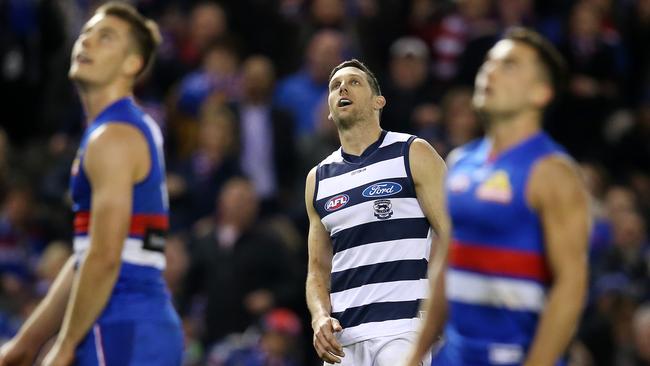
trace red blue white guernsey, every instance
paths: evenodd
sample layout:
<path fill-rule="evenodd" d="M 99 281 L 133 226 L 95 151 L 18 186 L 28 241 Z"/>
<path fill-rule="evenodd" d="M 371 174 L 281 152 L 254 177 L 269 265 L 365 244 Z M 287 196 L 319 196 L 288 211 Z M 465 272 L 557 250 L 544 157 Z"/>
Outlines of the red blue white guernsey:
<path fill-rule="evenodd" d="M 404 134 L 382 131 L 380 138 L 365 150 L 361 156 L 352 156 L 339 149 L 319 164 L 316 173 L 316 188 L 314 194 L 314 206 L 331 238 L 333 250 L 330 296 L 333 316 L 340 321 L 344 331 L 336 335 L 342 344 L 346 345 L 372 338 L 418 330 L 419 326 L 418 310 L 420 301 L 428 296 L 427 268 L 431 242 L 431 228 L 418 203 L 409 165 L 408 152 L 414 136 Z"/>
<path fill-rule="evenodd" d="M 80 261 L 90 245 L 89 234 L 91 203 L 91 186 L 83 167 L 84 155 L 89 138 L 96 130 L 109 123 L 120 123 L 130 125 L 140 130 L 148 143 L 151 162 L 151 168 L 145 179 L 133 186 L 133 200 L 130 227 L 122 252 L 122 264 L 119 276 L 110 300 L 99 321 L 133 319 L 131 320 L 159 318 L 173 320 L 177 317 L 173 312 L 162 274 L 165 265 L 164 248 L 164 235 L 168 227 L 168 202 L 164 171 L 163 139 L 160 129 L 153 119 L 136 106 L 132 98 L 123 98 L 110 105 L 100 113 L 84 132 L 71 173 L 71 188 L 74 216 L 74 247 L 75 253 Z"/>
<path fill-rule="evenodd" d="M 449 210 L 453 225 L 452 238 L 446 289 L 450 312 L 446 332 L 446 344 L 434 360 L 433 365 L 521 365 L 534 336 L 551 277 L 547 264 L 543 231 L 539 215 L 530 208 L 526 200 L 526 188 L 533 166 L 542 159 L 554 154 L 565 153 L 546 133 L 538 133 L 497 156 L 491 157 L 491 140 L 486 138 L 463 146 L 450 159 L 446 186 Z"/>

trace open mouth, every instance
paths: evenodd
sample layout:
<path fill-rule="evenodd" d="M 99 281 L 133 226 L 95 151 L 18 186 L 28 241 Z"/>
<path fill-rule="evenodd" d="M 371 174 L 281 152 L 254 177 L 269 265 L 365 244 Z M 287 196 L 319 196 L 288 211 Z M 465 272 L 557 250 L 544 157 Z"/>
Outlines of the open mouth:
<path fill-rule="evenodd" d="M 339 100 L 337 104 L 338 107 L 344 107 L 348 106 L 352 104 L 352 101 L 346 98 L 343 98 Z"/>
<path fill-rule="evenodd" d="M 88 64 L 92 63 L 92 60 L 86 56 L 82 54 L 78 54 L 75 58 L 76 61 L 81 64 Z"/>

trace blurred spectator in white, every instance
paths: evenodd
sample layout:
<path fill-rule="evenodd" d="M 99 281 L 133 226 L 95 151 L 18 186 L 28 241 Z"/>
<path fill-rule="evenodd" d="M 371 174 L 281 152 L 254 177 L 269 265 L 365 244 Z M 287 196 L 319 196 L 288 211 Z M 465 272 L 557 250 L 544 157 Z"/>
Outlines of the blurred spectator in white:
<path fill-rule="evenodd" d="M 275 83 L 275 72 L 271 60 L 264 56 L 254 55 L 244 61 L 241 74 L 242 96 L 239 101 L 233 105 L 233 110 L 239 121 L 240 149 L 240 157 L 241 169 L 252 181 L 258 194 L 262 201 L 262 212 L 266 213 L 279 210 L 287 200 L 292 191 L 293 177 L 295 173 L 295 161 L 294 122 L 290 113 L 273 105 L 272 99 Z"/>
<path fill-rule="evenodd" d="M 343 61 L 346 39 L 343 34 L 330 30 L 323 30 L 315 34 L 311 39 L 307 48 L 303 66 L 301 70 L 281 80 L 278 84 L 274 97 L 274 103 L 279 107 L 291 111 L 296 122 L 296 135 L 301 136 L 313 133 L 316 125 L 319 101 L 327 92 L 329 74 L 334 67 Z"/>

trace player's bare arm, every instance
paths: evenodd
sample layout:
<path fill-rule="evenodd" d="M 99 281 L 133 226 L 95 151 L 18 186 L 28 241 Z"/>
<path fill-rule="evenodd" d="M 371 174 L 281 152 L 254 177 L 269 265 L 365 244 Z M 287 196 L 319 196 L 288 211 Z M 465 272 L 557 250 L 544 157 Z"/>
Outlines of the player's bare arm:
<path fill-rule="evenodd" d="M 444 161 L 426 141 L 417 138 L 410 146 L 409 161 L 419 203 L 436 235 L 433 240 L 430 258 L 429 275 L 431 286 L 431 293 L 429 299 L 424 303 L 422 308 L 426 313 L 423 324 L 413 351 L 408 360 L 407 365 L 419 365 L 423 357 L 434 342 L 438 339 L 442 332 L 446 316 L 446 301 L 444 287 L 444 277 L 450 233 L 450 221 L 447 211 L 444 187 L 446 168 Z"/>
<path fill-rule="evenodd" d="M 527 194 L 531 206 L 540 213 L 548 256 L 548 263 L 552 274 L 553 282 L 550 289 L 545 308 L 541 316 L 525 365 L 554 365 L 555 361 L 561 357 L 575 332 L 584 303 L 588 279 L 587 246 L 590 225 L 588 211 L 588 197 L 576 169 L 566 158 L 554 156 L 543 160 L 533 168 Z"/>
<path fill-rule="evenodd" d="M 333 251 L 329 236 L 313 206 L 313 200 L 315 185 L 316 168 L 313 168 L 308 175 L 306 180 L 305 199 L 306 207 L 310 223 L 308 237 L 308 249 L 309 257 L 306 290 L 307 304 L 311 314 L 314 334 L 313 341 L 314 348 L 321 359 L 330 363 L 340 363 L 340 357 L 344 356 L 341 344 L 335 338 L 334 333 L 340 331 L 341 327 L 338 321 L 331 317 L 330 286 L 330 276 Z"/>
<path fill-rule="evenodd" d="M 92 187 L 92 194 L 90 232 L 90 246 L 75 276 L 70 297 L 62 325 L 56 343 L 44 361 L 45 365 L 65 365 L 72 361 L 76 347 L 96 320 L 107 303 L 119 273 L 123 244 L 128 232 L 132 206 L 132 188 L 134 183 L 144 178 L 150 169 L 150 161 L 147 145 L 143 135 L 135 128 L 125 124 L 113 123 L 97 130 L 90 138 L 84 161 L 84 167 Z"/>
<path fill-rule="evenodd" d="M 74 263 L 74 257 L 71 257 L 60 271 L 45 297 L 21 327 L 18 333 L 13 339 L 3 346 L 0 352 L 0 366 L 24 366 L 32 365 L 39 349 L 51 338 L 52 338 L 60 327 L 68 300 L 72 283 Z"/>

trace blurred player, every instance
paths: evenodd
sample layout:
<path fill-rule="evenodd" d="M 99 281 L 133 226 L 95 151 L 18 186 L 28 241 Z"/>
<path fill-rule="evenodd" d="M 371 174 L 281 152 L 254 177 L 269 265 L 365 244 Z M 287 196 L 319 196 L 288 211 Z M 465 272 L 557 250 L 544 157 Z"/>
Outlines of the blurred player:
<path fill-rule="evenodd" d="M 307 301 L 312 317 L 315 349 L 325 364 L 338 363 L 344 365 L 393 366 L 402 361 L 415 339 L 420 322 L 418 309 L 422 300 L 428 297 L 427 267 L 430 257 L 438 263 L 445 257 L 449 226 L 443 192 L 445 169 L 444 162 L 428 143 L 411 135 L 384 131 L 380 127 L 380 113 L 386 102 L 372 73 L 360 61 L 352 60 L 338 65 L 330 74 L 328 99 L 330 118 L 336 125 L 342 146 L 319 164 L 307 176 L 305 201 L 310 221 L 309 238 L 309 265 L 307 281 Z M 443 314 L 444 296 L 436 296 L 439 302 L 435 315 Z M 433 237 L 437 242 L 431 251 Z"/>
<path fill-rule="evenodd" d="M 562 82 L 563 61 L 555 48 L 537 33 L 522 28 L 510 30 L 490 51 L 477 76 L 473 104 L 487 119 L 487 137 L 453 151 L 448 160 L 450 169 L 446 189 L 453 229 L 448 271 L 446 275 L 446 292 L 449 305 L 449 316 L 443 348 L 434 358 L 432 365 L 554 365 L 560 362 L 576 328 L 583 305 L 587 283 L 587 243 L 589 228 L 587 195 L 573 162 L 541 129 L 542 116 L 545 108 L 557 94 L 558 87 Z M 434 319 L 428 319 L 408 365 L 417 365 L 423 354 L 436 341 L 438 325 Z"/>
<path fill-rule="evenodd" d="M 40 347 L 58 331 L 58 336 L 42 364 L 50 366 L 69 365 L 177 365 L 181 363 L 183 342 L 179 319 L 172 306 L 161 273 L 164 266 L 164 234 L 168 225 L 168 207 L 165 183 L 161 132 L 155 122 L 134 104 L 132 91 L 136 78 L 144 72 L 154 57 L 160 38 L 156 24 L 142 17 L 131 5 L 111 2 L 100 7 L 84 27 L 73 48 L 69 76 L 76 84 L 87 116 L 88 124 L 72 167 L 71 190 L 74 206 L 74 254 L 59 274 L 47 295 L 21 328 L 17 336 L 0 350 L 0 365 L 31 365 Z"/>

